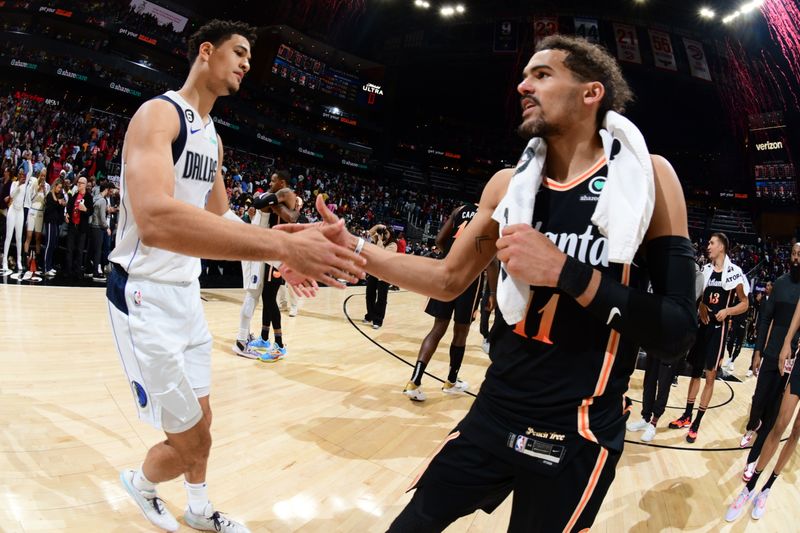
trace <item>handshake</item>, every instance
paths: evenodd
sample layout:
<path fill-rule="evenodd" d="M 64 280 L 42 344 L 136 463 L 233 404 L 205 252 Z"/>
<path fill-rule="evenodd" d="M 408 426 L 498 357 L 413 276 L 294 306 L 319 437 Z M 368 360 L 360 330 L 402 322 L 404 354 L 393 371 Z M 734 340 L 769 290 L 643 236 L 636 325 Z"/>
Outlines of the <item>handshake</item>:
<path fill-rule="evenodd" d="M 343 282 L 356 283 L 365 277 L 366 260 L 359 255 L 363 246 L 363 240 L 350 234 L 342 221 L 328 209 L 321 195 L 316 198 L 316 207 L 323 221 L 311 224 L 280 224 L 271 229 L 287 233 L 280 271 L 286 282 L 298 295 L 310 297 L 315 295 L 318 289 L 317 280 L 335 288 L 342 288 L 346 286 Z M 278 194 L 266 193 L 254 198 L 253 206 L 259 209 L 279 202 Z"/>

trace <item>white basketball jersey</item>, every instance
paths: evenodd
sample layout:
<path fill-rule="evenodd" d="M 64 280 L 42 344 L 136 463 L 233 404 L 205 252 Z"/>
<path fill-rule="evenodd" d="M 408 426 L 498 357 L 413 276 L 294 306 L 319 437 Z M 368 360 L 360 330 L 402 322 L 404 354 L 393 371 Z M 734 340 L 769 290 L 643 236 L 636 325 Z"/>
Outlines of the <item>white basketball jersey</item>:
<path fill-rule="evenodd" d="M 219 163 L 219 150 L 217 137 L 213 121 L 203 124 L 200 114 L 175 91 L 169 91 L 162 96 L 156 97 L 172 102 L 180 116 L 180 132 L 173 145 L 174 177 L 175 182 L 174 199 L 205 209 L 208 194 L 213 186 Z M 123 157 L 120 181 L 121 209 L 115 247 L 108 260 L 120 265 L 132 276 L 148 278 L 156 281 L 173 282 L 189 282 L 199 277 L 201 268 L 200 259 L 144 245 L 141 241 L 126 189 L 125 162 Z"/>

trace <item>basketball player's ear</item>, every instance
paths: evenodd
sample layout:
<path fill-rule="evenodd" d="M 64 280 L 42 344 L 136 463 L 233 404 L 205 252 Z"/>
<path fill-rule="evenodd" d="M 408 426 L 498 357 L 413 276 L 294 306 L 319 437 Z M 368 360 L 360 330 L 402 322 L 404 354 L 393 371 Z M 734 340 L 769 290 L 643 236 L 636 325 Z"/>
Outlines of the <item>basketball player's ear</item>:
<path fill-rule="evenodd" d="M 598 103 L 601 102 L 605 95 L 605 89 L 602 83 L 598 81 L 594 81 L 587 84 L 586 88 L 584 92 L 584 100 L 586 104 L 592 104 L 596 102 Z"/>
<path fill-rule="evenodd" d="M 198 57 L 207 62 L 213 52 L 214 47 L 211 42 L 206 41 L 200 44 Z"/>

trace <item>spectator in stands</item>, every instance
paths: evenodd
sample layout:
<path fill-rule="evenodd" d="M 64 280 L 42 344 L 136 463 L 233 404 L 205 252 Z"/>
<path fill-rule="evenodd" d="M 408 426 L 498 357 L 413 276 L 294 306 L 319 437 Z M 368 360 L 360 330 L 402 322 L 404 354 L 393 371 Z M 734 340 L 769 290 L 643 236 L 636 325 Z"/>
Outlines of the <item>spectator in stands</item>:
<path fill-rule="evenodd" d="M 3 264 L 0 270 L 0 275 L 9 275 L 12 271 L 9 264 L 8 258 L 12 237 L 15 237 L 16 243 L 16 269 L 21 272 L 23 267 L 22 256 L 23 219 L 24 215 L 23 207 L 24 185 L 27 178 L 24 169 L 20 168 L 18 172 L 17 179 L 13 181 L 9 190 L 9 196 L 2 199 L 7 207 L 7 222 L 3 256 Z"/>
<path fill-rule="evenodd" d="M 44 207 L 45 197 L 49 190 L 46 180 L 46 168 L 41 168 L 39 172 L 39 176 L 35 183 L 35 187 L 32 191 L 29 210 L 28 211 L 26 236 L 24 246 L 24 252 L 29 258 L 34 257 L 38 258 L 41 251 L 43 223 L 44 219 Z M 30 245 L 35 236 L 35 245 L 33 254 L 30 254 Z"/>
<path fill-rule="evenodd" d="M 371 275 L 367 277 L 366 301 L 367 311 L 363 321 L 366 324 L 372 323 L 373 329 L 378 329 L 382 326 L 384 319 L 386 310 L 389 285 L 388 283 Z M 383 224 L 379 224 L 372 227 L 369 231 L 369 235 L 373 243 L 380 247 L 393 252 L 397 252 L 397 243 L 393 232 L 390 228 Z"/>
<path fill-rule="evenodd" d="M 82 176 L 78 178 L 75 192 L 70 195 L 67 205 L 68 238 L 66 263 L 63 268 L 67 276 L 80 277 L 83 272 L 83 255 L 85 250 L 89 226 L 89 219 L 93 211 L 93 199 L 87 191 L 87 178 Z"/>
<path fill-rule="evenodd" d="M 46 277 L 53 277 L 57 274 L 54 265 L 54 255 L 58 245 L 60 227 L 64 220 L 65 214 L 65 207 L 67 202 L 63 196 L 63 182 L 58 178 L 53 184 L 50 191 L 46 196 L 44 217 L 45 231 L 46 238 L 45 242 L 44 265 L 44 269 Z"/>
<path fill-rule="evenodd" d="M 11 166 L 3 166 L 3 174 L 2 183 L 0 186 L 0 218 L 0 236 L 5 241 L 7 215 L 8 207 L 5 201 L 10 195 L 10 190 L 12 183 Z"/>
<path fill-rule="evenodd" d="M 89 222 L 91 234 L 91 242 L 90 247 L 92 259 L 92 270 L 93 280 L 99 282 L 105 282 L 103 256 L 104 240 L 106 235 L 110 237 L 111 231 L 108 222 L 108 203 L 107 198 L 110 190 L 107 182 L 103 182 L 98 186 L 98 191 L 93 197 L 93 210 Z"/>
<path fill-rule="evenodd" d="M 397 252 L 403 254 L 407 253 L 406 252 L 407 246 L 407 242 L 405 238 L 405 233 L 401 231 L 398 235 L 397 242 Z"/>

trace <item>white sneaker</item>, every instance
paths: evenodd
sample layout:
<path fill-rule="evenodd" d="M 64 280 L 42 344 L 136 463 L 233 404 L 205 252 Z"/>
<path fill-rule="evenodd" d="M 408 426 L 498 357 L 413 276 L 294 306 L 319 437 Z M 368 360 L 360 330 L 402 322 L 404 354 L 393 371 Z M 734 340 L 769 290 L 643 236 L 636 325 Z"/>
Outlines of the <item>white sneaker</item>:
<path fill-rule="evenodd" d="M 651 424 L 647 421 L 643 419 L 633 422 L 629 422 L 626 426 L 627 430 L 633 432 L 642 431 L 646 429 Z"/>
<path fill-rule="evenodd" d="M 45 274 L 46 277 L 51 278 L 56 276 L 57 272 L 55 269 L 48 270 Z"/>
<path fill-rule="evenodd" d="M 403 394 L 410 398 L 413 401 L 421 402 L 426 400 L 426 396 L 419 386 L 413 383 L 413 381 L 409 381 L 403 391 Z"/>
<path fill-rule="evenodd" d="M 167 531 L 177 531 L 179 528 L 179 524 L 166 508 L 163 501 L 157 496 L 155 491 L 140 491 L 134 487 L 133 482 L 134 470 L 128 469 L 120 472 L 120 479 L 123 486 L 133 499 L 147 519 L 156 526 Z"/>
<path fill-rule="evenodd" d="M 26 281 L 31 279 L 33 276 L 33 272 L 29 271 L 27 271 L 23 273 L 22 279 Z"/>
<path fill-rule="evenodd" d="M 208 503 L 203 514 L 194 514 L 188 507 L 184 514 L 184 519 L 186 524 L 195 529 L 203 531 L 213 531 L 223 533 L 250 533 L 250 530 L 244 525 L 232 520 L 219 512 L 213 510 L 211 503 Z"/>
<path fill-rule="evenodd" d="M 461 379 L 457 379 L 455 383 L 451 383 L 446 380 L 442 387 L 442 392 L 449 394 L 460 394 L 465 392 L 469 388 L 469 384 Z"/>
<path fill-rule="evenodd" d="M 484 339 L 482 342 L 482 350 L 487 354 L 489 354 L 490 348 L 490 343 L 488 339 Z"/>
<path fill-rule="evenodd" d="M 728 365 L 728 367 L 727 368 L 729 373 L 732 374 L 735 372 L 735 365 L 733 361 L 731 361 Z"/>
<path fill-rule="evenodd" d="M 753 371 L 750 369 L 749 368 L 745 375 L 745 377 L 747 377 L 748 378 L 753 376 Z"/>
<path fill-rule="evenodd" d="M 640 438 L 641 441 L 645 442 L 649 442 L 653 440 L 656 434 L 656 426 L 650 423 L 648 423 L 647 427 Z"/>
<path fill-rule="evenodd" d="M 761 519 L 764 515 L 766 510 L 766 501 L 771 489 L 765 489 L 760 492 L 756 497 L 754 502 L 754 506 L 751 515 L 753 519 L 757 520 Z"/>
<path fill-rule="evenodd" d="M 237 340 L 232 347 L 232 351 L 237 355 L 250 359 L 258 359 L 261 353 L 254 348 L 248 343 L 244 344 L 244 348 L 240 348 L 239 343 L 242 342 Z"/>
<path fill-rule="evenodd" d="M 728 522 L 733 522 L 741 515 L 745 507 L 754 497 L 754 491 L 751 491 L 745 486 L 732 504 L 728 508 L 725 515 L 725 520 Z"/>
<path fill-rule="evenodd" d="M 745 483 L 749 482 L 752 478 L 756 469 L 757 461 L 753 461 L 752 463 L 748 463 L 743 473 L 742 478 Z"/>
<path fill-rule="evenodd" d="M 289 315 L 290 317 L 294 317 L 297 316 L 298 312 L 298 307 L 295 305 L 291 305 L 289 311 Z"/>
<path fill-rule="evenodd" d="M 761 422 L 760 421 L 758 427 L 753 430 L 748 430 L 743 436 L 740 442 L 740 448 L 744 448 L 748 446 L 752 442 L 761 426 Z"/>

